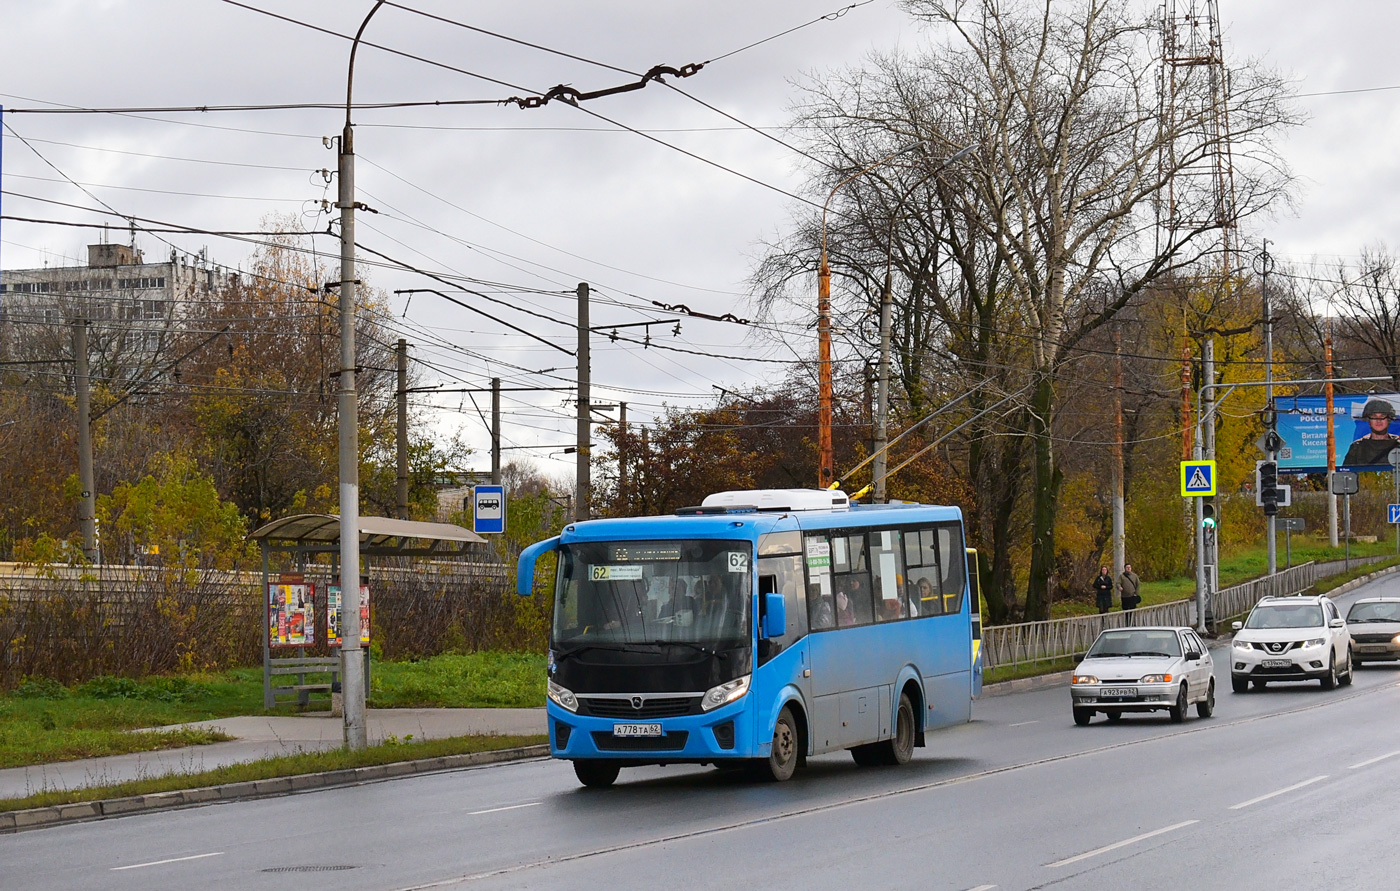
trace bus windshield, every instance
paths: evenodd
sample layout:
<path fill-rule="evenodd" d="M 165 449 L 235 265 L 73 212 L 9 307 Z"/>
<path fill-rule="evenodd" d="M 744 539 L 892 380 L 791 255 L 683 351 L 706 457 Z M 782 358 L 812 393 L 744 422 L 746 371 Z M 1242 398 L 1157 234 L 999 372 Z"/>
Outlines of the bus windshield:
<path fill-rule="evenodd" d="M 707 539 L 573 543 L 560 548 L 552 635 L 553 647 L 565 650 L 577 647 L 626 648 L 631 645 L 684 644 L 706 651 L 747 645 L 750 637 L 751 542 Z"/>

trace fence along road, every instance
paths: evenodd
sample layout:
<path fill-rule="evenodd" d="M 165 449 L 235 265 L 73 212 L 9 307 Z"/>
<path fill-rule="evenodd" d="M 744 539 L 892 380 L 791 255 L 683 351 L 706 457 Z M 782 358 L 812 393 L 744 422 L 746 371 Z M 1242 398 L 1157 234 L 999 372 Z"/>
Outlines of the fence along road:
<path fill-rule="evenodd" d="M 1114 612 L 1054 620 L 984 627 L 982 648 L 985 668 L 1019 666 L 1057 659 L 1086 651 L 1102 630 L 1135 625 L 1194 625 L 1195 600 L 1183 600 L 1140 608 L 1130 613 Z M 1338 561 L 1325 564 L 1307 563 L 1221 590 L 1214 595 L 1212 609 L 1216 622 L 1244 613 L 1262 598 L 1299 593 L 1311 587 L 1321 578 L 1344 571 L 1345 563 Z M 1351 560 L 1358 565 L 1385 557 Z"/>

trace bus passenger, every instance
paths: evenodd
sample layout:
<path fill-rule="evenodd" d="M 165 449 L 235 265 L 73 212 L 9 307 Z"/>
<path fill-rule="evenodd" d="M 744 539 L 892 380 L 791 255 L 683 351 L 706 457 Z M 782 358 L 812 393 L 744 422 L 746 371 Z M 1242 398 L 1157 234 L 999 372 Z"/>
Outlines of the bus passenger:
<path fill-rule="evenodd" d="M 938 602 L 938 597 L 929 578 L 921 576 L 917 583 L 918 615 L 938 615 L 941 611 Z"/>
<path fill-rule="evenodd" d="M 839 627 L 846 627 L 856 624 L 856 619 L 854 609 L 851 599 L 844 590 L 839 590 L 836 596 L 836 611 Z"/>
<path fill-rule="evenodd" d="M 822 593 L 821 586 L 816 583 L 809 585 L 808 598 L 811 628 L 818 630 L 831 628 L 835 626 L 835 615 L 830 595 Z"/>

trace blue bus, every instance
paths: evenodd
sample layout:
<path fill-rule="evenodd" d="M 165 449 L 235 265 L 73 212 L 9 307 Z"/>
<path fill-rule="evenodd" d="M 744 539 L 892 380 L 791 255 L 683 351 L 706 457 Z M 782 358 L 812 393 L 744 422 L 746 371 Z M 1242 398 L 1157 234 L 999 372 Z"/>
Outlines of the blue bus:
<path fill-rule="evenodd" d="M 579 781 L 588 786 L 608 786 L 624 766 L 679 763 L 755 766 L 767 778 L 786 781 L 807 756 L 846 749 L 860 765 L 906 763 L 929 730 L 971 720 L 971 702 L 981 688 L 977 587 L 970 581 L 960 509 L 915 504 L 857 505 L 835 490 L 724 491 L 674 515 L 579 522 L 521 552 L 517 576 L 517 593 L 532 594 L 536 561 L 547 552 L 557 556 L 547 684 L 549 738 L 552 756 L 572 761 Z"/>

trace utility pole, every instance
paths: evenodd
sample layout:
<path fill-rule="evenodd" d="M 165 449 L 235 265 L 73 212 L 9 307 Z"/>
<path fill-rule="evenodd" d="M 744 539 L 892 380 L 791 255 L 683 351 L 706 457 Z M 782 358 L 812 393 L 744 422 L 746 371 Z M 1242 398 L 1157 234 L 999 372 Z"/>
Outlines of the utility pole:
<path fill-rule="evenodd" d="M 355 332 L 356 316 L 356 285 L 354 263 L 354 224 L 355 196 L 352 109 L 353 72 L 356 52 L 366 25 L 386 0 L 376 0 L 352 41 L 347 73 L 346 116 L 339 147 L 337 207 L 341 210 L 339 305 L 340 343 L 341 351 L 338 384 L 339 482 L 340 532 L 341 660 L 344 746 L 351 751 L 367 748 L 367 730 L 365 721 L 366 673 L 361 643 L 358 433 Z"/>
<path fill-rule="evenodd" d="M 491 442 L 491 480 L 493 485 L 501 485 L 501 382 L 499 378 L 491 378 L 492 401 Z"/>
<path fill-rule="evenodd" d="M 1207 571 L 1204 521 L 1204 499 L 1200 497 L 1193 497 L 1195 521 L 1196 567 L 1196 584 L 1197 630 L 1204 634 L 1207 630 L 1205 621 L 1206 609 L 1206 575 Z M 1196 433 L 1192 448 L 1192 458 L 1197 461 L 1203 458 L 1202 439 L 1202 423 L 1199 403 L 1195 425 Z"/>
<path fill-rule="evenodd" d="M 1114 329 L 1115 353 L 1115 437 L 1112 474 L 1112 525 L 1114 576 L 1115 589 L 1119 586 L 1126 562 L 1125 547 L 1124 490 L 1124 475 L 1123 406 L 1122 402 L 1123 384 L 1121 341 L 1121 330 L 1115 322 Z"/>
<path fill-rule="evenodd" d="M 1216 457 L 1215 412 L 1216 408 L 1214 346 L 1213 338 L 1207 338 L 1203 344 L 1203 363 L 1201 408 L 1204 420 L 1201 436 L 1206 460 L 1214 461 Z M 1202 529 L 1206 565 L 1204 574 L 1207 611 L 1212 612 L 1212 601 L 1218 587 L 1218 553 L 1219 525 L 1223 511 L 1223 504 L 1217 495 L 1216 529 L 1210 530 Z M 1215 482 L 1218 493 L 1221 489 L 1217 466 Z"/>
<path fill-rule="evenodd" d="M 626 511 L 627 499 L 627 405 L 626 401 L 620 401 L 618 436 L 617 442 L 618 454 L 618 499 Z"/>
<path fill-rule="evenodd" d="M 1327 494 L 1329 541 L 1330 546 L 1334 548 L 1338 546 L 1338 508 L 1336 496 L 1333 492 L 1332 482 L 1336 467 L 1336 457 L 1333 376 L 1333 363 L 1332 318 L 1328 316 L 1325 340 L 1325 370 L 1326 380 L 1325 387 L 1327 426 L 1326 431 L 1327 467 Z"/>
<path fill-rule="evenodd" d="M 1261 276 L 1261 300 L 1263 315 L 1265 342 L 1265 395 L 1266 401 L 1265 414 L 1267 430 L 1276 432 L 1276 416 L 1273 397 L 1273 367 L 1272 321 L 1267 279 L 1273 267 L 1273 260 L 1267 249 L 1269 241 L 1264 238 L 1262 251 L 1257 259 L 1257 268 Z M 1269 576 L 1277 573 L 1276 537 L 1277 519 L 1275 515 L 1268 515 L 1267 520 L 1267 569 Z M 1277 450 L 1270 450 L 1267 459 L 1272 462 L 1277 462 Z"/>
<path fill-rule="evenodd" d="M 396 442 L 397 448 L 396 463 L 397 467 L 396 494 L 397 513 L 400 519 L 409 519 L 408 506 L 409 483 L 407 429 L 407 345 L 405 339 L 399 338 L 396 347 L 397 385 L 397 413 Z"/>
<path fill-rule="evenodd" d="M 892 276 L 887 270 L 882 293 L 880 315 L 880 350 L 876 434 L 873 449 L 874 503 L 887 503 L 887 492 L 886 483 L 889 403 L 892 308 Z"/>
<path fill-rule="evenodd" d="M 79 517 L 85 558 L 91 563 L 97 563 L 99 558 L 96 539 L 95 490 L 91 434 L 90 378 L 88 352 L 87 319 L 76 319 L 74 324 L 75 387 L 77 402 L 79 468 L 81 491 L 81 499 L 79 503 Z"/>
<path fill-rule="evenodd" d="M 575 520 L 579 521 L 589 519 L 590 515 L 591 485 L 590 471 L 591 447 L 590 337 L 589 324 L 589 284 L 581 281 L 577 286 L 578 315 L 577 372 L 577 398 Z"/>

